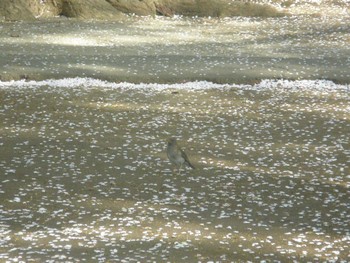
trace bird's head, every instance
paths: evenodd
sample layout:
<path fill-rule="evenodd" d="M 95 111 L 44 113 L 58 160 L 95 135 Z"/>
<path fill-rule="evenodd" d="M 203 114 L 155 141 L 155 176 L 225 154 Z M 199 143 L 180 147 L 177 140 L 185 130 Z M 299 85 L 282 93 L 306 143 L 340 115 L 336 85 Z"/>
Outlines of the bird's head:
<path fill-rule="evenodd" d="M 172 137 L 168 139 L 167 142 L 169 145 L 175 144 L 176 142 L 176 138 Z"/>

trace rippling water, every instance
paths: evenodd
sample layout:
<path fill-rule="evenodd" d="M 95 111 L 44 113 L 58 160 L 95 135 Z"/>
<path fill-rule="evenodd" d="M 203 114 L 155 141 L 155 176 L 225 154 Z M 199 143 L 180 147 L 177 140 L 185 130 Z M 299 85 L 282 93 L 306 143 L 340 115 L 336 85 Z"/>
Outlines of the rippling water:
<path fill-rule="evenodd" d="M 203 261 L 333 261 L 346 262 L 350 256 L 349 207 L 350 165 L 349 131 L 350 127 L 350 94 L 348 85 L 338 85 L 328 81 L 299 81 L 267 80 L 255 85 L 214 84 L 209 82 L 191 82 L 173 85 L 114 83 L 94 79 L 74 78 L 53 80 L 0 82 L 0 201 L 0 259 L 9 262 L 78 262 L 95 260 L 100 262 Z M 165 153 L 166 139 L 175 135 L 197 169 L 183 171 L 181 175 L 174 173 Z"/>
<path fill-rule="evenodd" d="M 340 83 L 349 83 L 350 54 L 349 47 L 350 32 L 349 14 L 345 8 L 341 14 L 328 13 L 317 15 L 301 15 L 273 18 L 228 18 L 224 19 L 194 18 L 132 18 L 123 22 L 106 22 L 66 20 L 62 19 L 29 23 L 0 23 L 0 80 L 20 79 L 39 80 L 52 78 L 59 79 L 67 77 L 89 77 L 119 82 L 124 81 L 135 83 L 179 83 L 202 80 L 218 83 L 257 83 L 264 79 L 328 79 Z"/>

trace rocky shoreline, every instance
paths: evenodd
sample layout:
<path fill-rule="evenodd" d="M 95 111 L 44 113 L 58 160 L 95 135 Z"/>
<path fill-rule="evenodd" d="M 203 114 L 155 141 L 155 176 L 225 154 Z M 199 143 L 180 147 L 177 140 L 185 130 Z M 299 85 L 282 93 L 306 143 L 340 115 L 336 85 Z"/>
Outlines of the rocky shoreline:
<path fill-rule="evenodd" d="M 60 16 L 71 18 L 107 20 L 123 20 L 127 15 L 154 16 L 158 15 L 170 17 L 176 15 L 209 17 L 254 16 L 272 17 L 285 15 L 285 12 L 276 6 L 270 3 L 262 3 L 259 1 L 243 1 L 221 0 L 129 0 L 125 1 L 115 0 L 48 0 L 44 1 L 30 0 L 14 0 L 16 1 L 3 0 L 0 4 L 0 19 L 5 21 L 32 20 L 39 18 L 50 18 Z"/>
<path fill-rule="evenodd" d="M 122 21 L 131 15 L 144 16 L 149 16 L 153 17 L 158 16 L 172 17 L 176 16 L 195 17 L 212 17 L 217 18 L 243 16 L 244 17 L 271 17 L 292 16 L 300 14 L 310 14 L 318 16 L 326 14 L 338 16 L 345 12 L 349 13 L 349 5 L 347 0 L 320 0 L 316 1 L 312 0 L 303 1 L 291 0 L 40 0 L 2 0 L 0 3 L 0 22 L 11 21 L 28 21 L 60 17 L 75 18 L 85 20 Z"/>

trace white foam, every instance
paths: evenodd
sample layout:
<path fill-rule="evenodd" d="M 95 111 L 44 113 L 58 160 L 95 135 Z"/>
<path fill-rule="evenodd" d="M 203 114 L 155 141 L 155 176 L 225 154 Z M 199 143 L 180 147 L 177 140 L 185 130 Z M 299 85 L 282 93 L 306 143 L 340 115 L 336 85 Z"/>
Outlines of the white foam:
<path fill-rule="evenodd" d="M 203 81 L 182 83 L 180 84 L 164 84 L 154 83 L 148 84 L 142 83 L 138 84 L 123 82 L 118 83 L 105 81 L 97 79 L 89 78 L 82 78 L 78 77 L 76 78 L 50 79 L 39 81 L 31 81 L 21 80 L 2 82 L 0 80 L 0 88 L 35 88 L 47 86 L 47 87 L 60 88 L 95 88 L 97 87 L 107 89 L 141 89 L 152 90 L 175 89 L 211 89 L 215 88 L 219 89 L 229 86 L 226 84 L 224 85 L 220 84 L 215 84 L 211 82 Z"/>
<path fill-rule="evenodd" d="M 103 89 L 130 89 L 153 90 L 151 91 L 160 90 L 173 89 L 194 90 L 217 89 L 223 89 L 235 88 L 259 90 L 278 89 L 286 89 L 297 90 L 301 89 L 320 90 L 341 90 L 350 91 L 350 85 L 348 84 L 344 85 L 336 84 L 334 82 L 326 80 L 299 80 L 295 81 L 287 80 L 273 80 L 269 79 L 263 80 L 258 84 L 250 85 L 222 84 L 218 84 L 206 81 L 199 81 L 182 83 L 170 84 L 148 83 L 143 83 L 137 84 L 125 82 L 116 83 L 97 79 L 75 77 L 77 78 L 50 79 L 39 81 L 31 81 L 21 80 L 0 82 L 0 89 L 4 89 L 19 88 L 24 89 L 29 88 L 33 89 L 41 87 L 64 88 L 84 88 L 88 89 L 97 87 Z"/>

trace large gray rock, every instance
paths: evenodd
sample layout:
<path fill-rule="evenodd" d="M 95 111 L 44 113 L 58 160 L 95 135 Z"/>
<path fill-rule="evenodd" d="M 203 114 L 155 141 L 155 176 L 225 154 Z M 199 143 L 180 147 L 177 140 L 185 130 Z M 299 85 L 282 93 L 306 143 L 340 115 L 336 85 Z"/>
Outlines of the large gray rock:
<path fill-rule="evenodd" d="M 186 16 L 210 16 L 217 17 L 221 16 L 227 5 L 227 1 L 223 0 L 210 0 L 212 1 L 204 0 L 174 0 L 176 1 L 170 0 L 163 0 L 159 1 L 159 5 L 161 5 L 169 10 L 171 10 L 173 14 L 176 14 Z"/>
<path fill-rule="evenodd" d="M 52 17 L 60 15 L 82 19 L 114 20 L 118 20 L 124 17 L 123 13 L 140 15 L 142 16 L 149 15 L 153 16 L 157 15 L 170 16 L 176 15 L 209 17 L 242 16 L 262 16 L 267 17 L 284 15 L 269 4 L 259 4 L 252 1 L 247 2 L 238 0 L 47 0 L 43 1 L 39 0 L 0 0 L 0 20 L 32 20 L 36 17 Z"/>
<path fill-rule="evenodd" d="M 221 0 L 161 0 L 157 2 L 158 8 L 162 7 L 164 9 L 168 10 L 168 14 L 176 14 L 186 16 L 216 17 L 247 16 L 256 16 L 271 17 L 285 15 L 284 13 L 280 12 L 275 8 L 270 5 L 266 4 L 253 3 L 253 2 Z"/>
<path fill-rule="evenodd" d="M 46 1 L 38 0 L 31 0 L 26 2 L 28 2 L 28 4 L 29 8 L 34 15 L 38 18 L 46 18 L 55 17 L 61 15 L 62 11 L 62 4 L 63 6 L 62 0 L 44 0 Z"/>
<path fill-rule="evenodd" d="M 0 21 L 6 21 L 27 20 L 34 20 L 35 18 L 33 14 L 30 10 L 28 4 L 29 3 L 25 0 L 0 0 Z"/>
<path fill-rule="evenodd" d="M 83 19 L 88 19 L 111 20 L 118 20 L 123 17 L 123 13 L 114 8 L 109 3 L 104 0 L 63 0 L 62 12 L 61 14 L 65 16 Z"/>
<path fill-rule="evenodd" d="M 152 15 L 152 16 L 156 15 L 156 11 L 155 0 L 105 0 L 118 10 L 125 13 L 134 14 L 143 16 Z"/>

